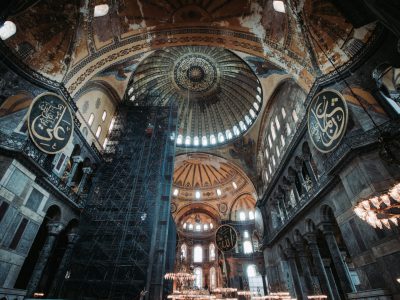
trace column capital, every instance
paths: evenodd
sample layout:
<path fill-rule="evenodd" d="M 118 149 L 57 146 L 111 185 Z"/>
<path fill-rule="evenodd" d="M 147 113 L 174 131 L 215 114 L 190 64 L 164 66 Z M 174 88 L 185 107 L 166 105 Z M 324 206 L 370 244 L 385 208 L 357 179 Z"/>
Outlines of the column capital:
<path fill-rule="evenodd" d="M 84 167 L 86 168 L 82 168 L 82 170 L 84 174 L 88 174 L 88 175 L 92 173 L 93 171 L 94 170 L 90 167 Z"/>
<path fill-rule="evenodd" d="M 310 233 L 306 233 L 304 236 L 308 243 L 308 244 L 312 245 L 310 244 L 317 244 L 317 236 L 316 232 L 308 232 Z"/>
<path fill-rule="evenodd" d="M 302 241 L 298 241 L 294 243 L 294 246 L 299 256 L 306 256 L 305 249 L 306 251 L 305 247 L 305 243 Z"/>
<path fill-rule="evenodd" d="M 285 250 L 284 248 L 284 253 L 288 259 L 294 259 L 295 257 L 295 250 L 291 248 L 286 248 Z"/>
<path fill-rule="evenodd" d="M 321 230 L 324 235 L 332 235 L 334 234 L 333 230 L 334 228 L 334 224 L 330 222 L 320 222 L 322 223 L 318 224 L 318 228 Z"/>
<path fill-rule="evenodd" d="M 74 163 L 78 163 L 83 162 L 83 158 L 82 157 L 78 155 L 79 156 L 73 156 L 72 158 Z"/>
<path fill-rule="evenodd" d="M 67 234 L 68 244 L 75 244 L 79 238 L 79 234 L 74 232 L 71 232 Z"/>
<path fill-rule="evenodd" d="M 50 235 L 56 236 L 64 229 L 65 225 L 60 222 L 56 221 L 49 221 L 46 226 L 47 226 L 49 236 Z"/>

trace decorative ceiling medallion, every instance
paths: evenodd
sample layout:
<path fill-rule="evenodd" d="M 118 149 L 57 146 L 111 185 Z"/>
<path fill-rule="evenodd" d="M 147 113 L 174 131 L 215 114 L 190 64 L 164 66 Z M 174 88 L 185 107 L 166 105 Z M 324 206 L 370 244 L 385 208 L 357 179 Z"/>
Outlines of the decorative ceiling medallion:
<path fill-rule="evenodd" d="M 264 233 L 264 226 L 262 214 L 261 210 L 257 207 L 256 206 L 255 213 L 255 228 L 260 238 L 262 238 Z"/>
<path fill-rule="evenodd" d="M 228 225 L 221 225 L 217 230 L 215 236 L 215 238 L 216 244 L 219 250 L 223 251 L 223 252 L 232 250 L 235 246 L 237 242 L 237 233 L 235 229 L 232 226 Z"/>
<path fill-rule="evenodd" d="M 315 96 L 312 101 L 308 111 L 308 131 L 311 141 L 318 150 L 323 153 L 328 153 L 337 147 L 340 143 L 345 134 L 348 120 L 348 110 L 346 101 L 340 93 L 334 90 L 324 90 Z"/>
<path fill-rule="evenodd" d="M 224 203 L 222 203 L 218 205 L 219 211 L 220 212 L 224 214 L 227 212 L 227 205 Z"/>
<path fill-rule="evenodd" d="M 183 46 L 155 50 L 140 63 L 133 74 L 127 88 L 127 98 L 139 105 L 147 105 L 164 106 L 174 102 L 178 107 L 178 126 L 177 135 L 173 136 L 177 146 L 188 147 L 212 147 L 230 142 L 247 132 L 255 122 L 261 110 L 263 103 L 261 86 L 256 75 L 243 59 L 227 49 L 214 47 L 198 46 Z"/>
<path fill-rule="evenodd" d="M 73 133 L 73 115 L 70 110 L 68 105 L 63 98 L 56 94 L 52 93 L 43 93 L 35 98 L 32 102 L 28 114 L 28 125 L 30 137 L 36 146 L 42 151 L 49 154 L 54 154 L 63 150 L 69 142 Z"/>
<path fill-rule="evenodd" d="M 203 55 L 197 53 L 185 55 L 180 59 L 176 63 L 174 69 L 174 81 L 183 91 L 187 91 L 199 93 L 204 93 L 209 92 L 217 88 L 218 84 L 218 72 L 215 66 L 218 64 L 209 58 Z"/>

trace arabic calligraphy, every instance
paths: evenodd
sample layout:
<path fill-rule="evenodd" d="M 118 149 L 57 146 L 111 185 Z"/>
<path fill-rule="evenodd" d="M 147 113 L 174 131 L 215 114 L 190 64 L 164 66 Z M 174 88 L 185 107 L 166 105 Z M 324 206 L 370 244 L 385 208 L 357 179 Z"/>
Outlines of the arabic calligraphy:
<path fill-rule="evenodd" d="M 342 95 L 335 91 L 331 90 L 325 90 L 320 93 L 313 99 L 308 112 L 308 131 L 311 139 L 315 147 L 321 152 L 326 153 L 331 151 L 338 146 L 345 133 L 348 119 L 348 111 L 346 102 Z"/>
<path fill-rule="evenodd" d="M 72 137 L 73 127 L 73 116 L 66 102 L 58 95 L 50 93 L 44 93 L 34 99 L 31 105 L 28 116 L 28 121 L 30 137 L 38 148 L 45 153 L 53 154 L 61 151 L 68 143 Z"/>
<path fill-rule="evenodd" d="M 217 247 L 222 251 L 227 251 L 232 250 L 235 246 L 237 242 L 237 235 L 236 231 L 232 226 L 226 225 L 221 225 L 216 232 L 215 238 Z"/>

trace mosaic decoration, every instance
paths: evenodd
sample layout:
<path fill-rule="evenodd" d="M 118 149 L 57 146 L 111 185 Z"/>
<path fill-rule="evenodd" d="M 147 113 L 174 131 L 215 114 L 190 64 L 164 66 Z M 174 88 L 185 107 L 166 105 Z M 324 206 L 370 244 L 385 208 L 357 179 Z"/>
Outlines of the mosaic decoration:
<path fill-rule="evenodd" d="M 73 116 L 66 102 L 61 97 L 56 94 L 50 93 L 43 93 L 34 99 L 30 107 L 28 115 L 28 126 L 31 139 L 40 150 L 46 153 L 53 154 L 57 153 L 63 150 L 69 142 L 73 133 Z"/>
<path fill-rule="evenodd" d="M 238 138 L 250 128 L 257 118 L 262 106 L 262 90 L 257 77 L 245 61 L 232 52 L 222 48 L 199 46 L 183 46 L 158 50 L 149 55 L 139 64 L 128 85 L 128 98 L 141 105 L 167 105 L 173 100 L 178 106 L 179 123 L 178 134 L 176 141 L 177 146 L 192 147 L 209 147 L 222 144 Z"/>
<path fill-rule="evenodd" d="M 217 87 L 218 81 L 218 72 L 215 66 L 216 62 L 211 60 L 205 56 L 198 54 L 189 54 L 184 56 L 176 63 L 174 71 L 174 78 L 175 82 L 181 89 L 193 92 L 206 92 L 212 89 Z"/>
<path fill-rule="evenodd" d="M 215 236 L 216 244 L 219 250 L 223 251 L 224 252 L 232 250 L 235 246 L 237 242 L 237 233 L 235 229 L 232 226 L 228 225 L 221 225 L 217 230 Z"/>
<path fill-rule="evenodd" d="M 323 153 L 328 153 L 337 147 L 345 134 L 348 120 L 348 111 L 346 102 L 342 95 L 336 91 L 332 90 L 324 90 L 315 96 L 310 105 L 308 112 L 308 132 L 312 142 L 319 151 Z"/>

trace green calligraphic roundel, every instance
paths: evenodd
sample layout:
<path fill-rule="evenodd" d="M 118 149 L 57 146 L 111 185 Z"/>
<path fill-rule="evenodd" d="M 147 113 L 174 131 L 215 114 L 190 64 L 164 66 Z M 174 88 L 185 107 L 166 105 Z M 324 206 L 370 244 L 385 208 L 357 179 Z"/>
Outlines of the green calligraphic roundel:
<path fill-rule="evenodd" d="M 28 115 L 28 125 L 30 137 L 36 146 L 42 151 L 49 154 L 54 154 L 63 150 L 69 142 L 73 134 L 73 115 L 68 105 L 63 98 L 56 94 L 52 93 L 43 93 L 35 98 L 31 104 Z"/>
<path fill-rule="evenodd" d="M 235 246 L 237 242 L 237 233 L 236 231 L 232 226 L 228 225 L 221 225 L 217 230 L 215 235 L 215 239 L 217 247 L 222 251 L 228 251 L 232 250 Z"/>
<path fill-rule="evenodd" d="M 308 133 L 313 144 L 321 153 L 328 153 L 337 147 L 340 143 L 345 134 L 348 120 L 348 110 L 346 102 L 343 96 L 339 92 L 332 90 L 324 90 L 315 96 L 312 101 L 308 111 Z"/>

